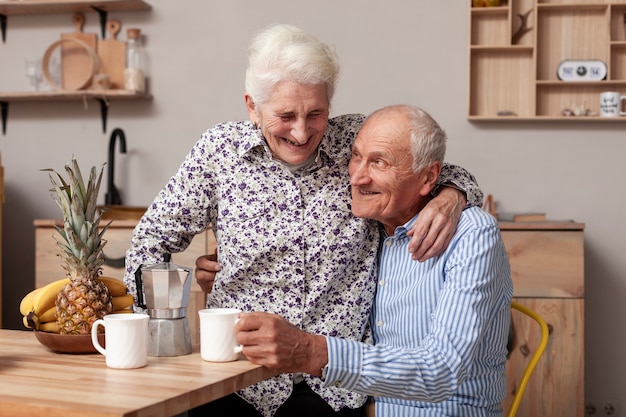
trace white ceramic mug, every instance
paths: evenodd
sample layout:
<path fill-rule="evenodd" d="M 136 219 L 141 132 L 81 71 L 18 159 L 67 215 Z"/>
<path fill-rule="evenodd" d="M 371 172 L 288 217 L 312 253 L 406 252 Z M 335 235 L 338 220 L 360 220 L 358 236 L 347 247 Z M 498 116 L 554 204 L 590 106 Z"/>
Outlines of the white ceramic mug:
<path fill-rule="evenodd" d="M 206 361 L 217 362 L 225 362 L 237 360 L 243 347 L 237 344 L 234 327 L 242 310 L 231 308 L 211 308 L 199 310 L 200 330 L 200 342 L 201 358 Z"/>
<path fill-rule="evenodd" d="M 622 95 L 618 92 L 602 92 L 600 95 L 600 116 L 605 117 L 613 117 L 626 116 L 626 111 L 623 111 L 623 105 L 626 100 L 626 96 Z"/>
<path fill-rule="evenodd" d="M 149 316 L 146 314 L 106 314 L 103 319 L 96 320 L 93 325 L 91 330 L 92 342 L 97 351 L 106 356 L 106 365 L 111 368 L 124 369 L 140 368 L 147 364 L 147 345 Z M 106 349 L 99 344 L 97 336 L 98 326 L 105 326 L 105 341 Z"/>

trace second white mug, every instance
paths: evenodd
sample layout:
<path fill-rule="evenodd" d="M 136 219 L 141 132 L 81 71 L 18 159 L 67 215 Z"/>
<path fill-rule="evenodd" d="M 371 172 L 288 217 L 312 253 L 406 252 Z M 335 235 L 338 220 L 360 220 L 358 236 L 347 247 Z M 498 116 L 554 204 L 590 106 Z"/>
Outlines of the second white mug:
<path fill-rule="evenodd" d="M 618 92 L 602 92 L 600 95 L 600 116 L 605 117 L 613 117 L 626 116 L 626 111 L 624 111 L 624 103 L 626 103 L 626 96 L 622 95 Z"/>
<path fill-rule="evenodd" d="M 146 314 L 106 314 L 103 319 L 96 320 L 92 326 L 91 332 L 92 342 L 97 351 L 106 356 L 106 365 L 111 368 L 124 369 L 140 368 L 147 364 L 147 345 L 149 316 Z M 105 343 L 106 349 L 99 344 L 97 334 L 99 326 L 105 326 Z"/>
<path fill-rule="evenodd" d="M 206 361 L 217 362 L 225 362 L 237 360 L 242 349 L 242 346 L 238 345 L 234 328 L 241 310 L 232 308 L 211 308 L 198 311 L 200 322 L 200 344 L 201 358 Z"/>

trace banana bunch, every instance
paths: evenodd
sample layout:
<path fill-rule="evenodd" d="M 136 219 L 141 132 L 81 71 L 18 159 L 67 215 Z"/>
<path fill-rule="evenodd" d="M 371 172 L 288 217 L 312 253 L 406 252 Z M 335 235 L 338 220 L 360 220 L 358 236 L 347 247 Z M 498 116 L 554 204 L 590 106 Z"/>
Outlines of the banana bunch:
<path fill-rule="evenodd" d="M 20 312 L 23 316 L 23 323 L 25 327 L 48 332 L 58 333 L 59 329 L 56 319 L 56 306 L 55 302 L 58 294 L 70 280 L 67 277 L 50 283 L 34 290 L 25 295 L 20 304 Z M 123 313 L 132 313 L 132 306 L 134 302 L 133 296 L 127 293 L 127 288 L 125 284 L 116 278 L 102 276 L 97 279 L 106 285 L 111 296 L 114 310 L 112 314 Z"/>

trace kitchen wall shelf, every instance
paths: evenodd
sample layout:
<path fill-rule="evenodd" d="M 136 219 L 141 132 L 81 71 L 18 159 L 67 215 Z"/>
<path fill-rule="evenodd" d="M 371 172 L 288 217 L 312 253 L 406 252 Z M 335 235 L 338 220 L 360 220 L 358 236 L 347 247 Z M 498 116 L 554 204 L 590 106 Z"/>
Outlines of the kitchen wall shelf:
<path fill-rule="evenodd" d="M 626 0 L 508 0 L 504 6 L 490 7 L 469 7 L 469 80 L 468 121 L 543 121 L 626 122 L 626 117 L 599 117 L 599 94 L 604 91 L 619 91 L 626 95 Z M 563 60 L 600 60 L 607 65 L 607 77 L 600 81 L 560 81 L 556 71 Z M 590 110 L 591 116 L 562 116 L 564 109 L 577 110 Z M 526 14 L 528 31 L 514 43 L 512 39 L 521 26 Z M 515 114 L 499 116 L 499 112 L 510 112 Z"/>
<path fill-rule="evenodd" d="M 101 0 L 97 1 L 71 0 L 59 0 L 55 1 L 47 0 L 10 0 L 0 3 L 0 29 L 2 32 L 2 41 L 6 42 L 6 31 L 8 16 L 15 15 L 34 15 L 70 13 L 74 13 L 79 12 L 84 13 L 95 12 L 99 14 L 102 38 L 104 39 L 106 35 L 106 31 L 105 26 L 107 18 L 108 12 L 137 11 L 146 11 L 151 9 L 151 5 L 141 0 Z"/>
<path fill-rule="evenodd" d="M 153 95 L 146 93 L 141 93 L 125 90 L 108 90 L 104 91 L 88 90 L 80 90 L 76 91 L 26 92 L 0 92 L 0 114 L 2 122 L 2 131 L 5 135 L 7 126 L 9 102 L 33 102 L 72 101 L 82 101 L 93 100 L 98 102 L 100 106 L 102 124 L 103 132 L 106 132 L 106 127 L 109 102 L 114 101 L 151 100 Z"/>
<path fill-rule="evenodd" d="M 13 15 L 39 15 L 69 13 L 98 13 L 100 20 L 102 34 L 101 38 L 105 40 L 106 32 L 106 24 L 108 12 L 147 11 L 152 9 L 151 5 L 142 0 L 101 0 L 97 1 L 73 0 L 8 0 L 0 3 L 0 22 L 3 42 L 5 42 L 7 17 Z M 2 125 L 2 133 L 6 134 L 9 106 L 10 102 L 80 101 L 95 100 L 100 106 L 103 131 L 106 132 L 106 126 L 109 102 L 119 100 L 151 100 L 153 95 L 125 90 L 108 90 L 104 91 L 86 90 L 69 91 L 62 90 L 46 92 L 0 92 L 0 114 Z"/>

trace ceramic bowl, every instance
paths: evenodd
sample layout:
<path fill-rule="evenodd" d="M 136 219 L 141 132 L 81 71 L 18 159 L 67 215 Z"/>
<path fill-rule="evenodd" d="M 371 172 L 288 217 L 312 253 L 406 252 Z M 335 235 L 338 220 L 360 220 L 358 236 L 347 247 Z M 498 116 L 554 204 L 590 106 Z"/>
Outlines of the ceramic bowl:
<path fill-rule="evenodd" d="M 45 332 L 34 330 L 36 339 L 43 345 L 53 351 L 64 353 L 98 353 L 92 343 L 91 335 L 69 335 Z M 101 346 L 105 347 L 105 338 L 103 333 L 98 335 L 98 340 Z"/>

